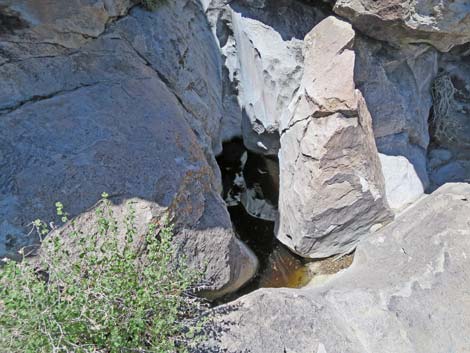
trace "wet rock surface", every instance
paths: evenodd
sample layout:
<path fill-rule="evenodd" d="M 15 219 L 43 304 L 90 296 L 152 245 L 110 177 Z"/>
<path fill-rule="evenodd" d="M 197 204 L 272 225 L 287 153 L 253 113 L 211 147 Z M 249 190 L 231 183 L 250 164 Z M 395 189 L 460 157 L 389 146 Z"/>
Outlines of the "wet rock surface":
<path fill-rule="evenodd" d="M 217 159 L 221 169 L 224 188 L 224 196 L 235 231 L 240 238 L 256 255 L 259 261 L 259 266 L 256 276 L 245 286 L 239 290 L 222 298 L 219 303 L 228 302 L 259 288 L 300 287 L 309 282 L 310 274 L 307 262 L 299 256 L 294 254 L 275 238 L 274 222 L 277 217 L 278 183 L 279 170 L 276 162 L 270 158 L 247 151 L 241 140 L 237 139 L 224 143 L 223 153 Z"/>

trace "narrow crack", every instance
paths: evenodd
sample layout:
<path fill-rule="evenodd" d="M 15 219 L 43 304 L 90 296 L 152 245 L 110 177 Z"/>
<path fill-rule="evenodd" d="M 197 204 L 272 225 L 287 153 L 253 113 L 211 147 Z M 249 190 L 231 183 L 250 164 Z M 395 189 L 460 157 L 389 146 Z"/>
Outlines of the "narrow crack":
<path fill-rule="evenodd" d="M 42 59 L 48 59 L 63 58 L 70 57 L 79 53 L 81 52 L 79 51 L 74 51 L 66 54 L 48 55 L 42 55 L 26 57 L 22 59 L 14 60 L 9 60 L 5 62 L 0 64 L 0 68 L 6 65 L 11 64 L 16 64 L 29 61 L 29 60 Z"/>
<path fill-rule="evenodd" d="M 100 81 L 87 84 L 82 84 L 74 88 L 55 91 L 49 94 L 45 95 L 35 95 L 30 98 L 23 100 L 12 106 L 0 109 L 0 116 L 8 114 L 12 112 L 21 108 L 26 105 L 31 104 L 54 98 L 54 97 L 62 95 L 80 90 L 80 89 L 95 86 L 105 83 L 113 83 L 108 81 Z"/>
<path fill-rule="evenodd" d="M 124 14 L 112 17 L 109 17 L 105 24 L 105 29 L 100 35 L 108 31 L 109 27 L 114 23 L 115 23 L 124 18 L 130 15 L 130 13 L 135 7 L 140 6 L 140 2 L 138 2 L 128 8 Z"/>
<path fill-rule="evenodd" d="M 135 48 L 131 42 L 124 36 L 119 36 L 119 38 L 125 41 L 128 45 L 137 55 L 145 64 L 148 67 L 157 74 L 158 78 L 166 85 L 169 91 L 173 94 L 176 99 L 184 109 L 186 112 L 194 116 L 197 116 L 184 102 L 182 98 L 176 93 L 170 80 L 151 63 L 139 50 Z"/>

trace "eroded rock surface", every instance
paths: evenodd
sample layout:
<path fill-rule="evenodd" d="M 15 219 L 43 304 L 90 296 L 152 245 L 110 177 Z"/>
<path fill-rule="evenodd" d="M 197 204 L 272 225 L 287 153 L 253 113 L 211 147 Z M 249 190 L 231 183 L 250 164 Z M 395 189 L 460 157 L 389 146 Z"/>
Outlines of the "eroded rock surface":
<path fill-rule="evenodd" d="M 214 157 L 220 146 L 220 84 L 217 62 L 219 56 L 203 12 L 197 2 L 181 0 L 165 4 L 155 13 L 146 12 L 139 8 L 132 9 L 130 15 L 114 23 L 107 23 L 82 42 L 74 42 L 73 49 L 66 48 L 63 42 L 50 44 L 33 37 L 44 30 L 53 37 L 68 13 L 48 17 L 51 26 L 42 26 L 45 20 L 9 35 L 8 40 L 0 41 L 1 51 L 0 77 L 0 131 L 5 132 L 0 135 L 0 256 L 14 256 L 19 247 L 33 244 L 37 239 L 27 237 L 29 223 L 36 218 L 54 220 L 54 201 L 61 201 L 72 215 L 84 221 L 102 192 L 108 192 L 119 207 L 126 207 L 125 200 L 138 198 L 147 206 L 137 209 L 145 215 L 142 219 L 157 218 L 163 211 L 175 214 L 178 233 L 176 240 L 194 264 L 202 268 L 207 265 L 206 277 L 214 296 L 235 290 L 255 273 L 257 262 L 252 252 L 235 237 L 226 208 L 219 194 L 221 189 Z M 89 15 L 87 6 L 77 6 L 74 22 L 82 16 L 90 21 L 77 22 L 85 33 L 104 5 L 98 0 Z M 26 2 L 15 4 L 22 17 L 41 16 L 40 9 Z M 177 74 L 169 62 L 180 68 Z M 189 23 L 187 27 L 180 27 L 179 22 Z M 105 2 L 107 12 L 112 2 Z M 30 36 L 31 42 L 23 42 Z"/>
<path fill-rule="evenodd" d="M 338 0 L 334 6 L 334 10 L 337 14 L 346 18 L 360 31 L 371 37 L 397 45 L 413 43 L 429 43 L 441 51 L 448 51 L 453 47 L 470 41 L 470 5 L 467 0 L 422 1 L 396 0 L 377 1 L 371 0 Z"/>
<path fill-rule="evenodd" d="M 378 233 L 371 235 L 359 244 L 351 267 L 320 287 L 300 289 L 261 289 L 215 310 L 215 314 L 218 330 L 204 349 L 215 352 L 290 353 L 378 353 L 424 353 L 465 352 L 470 345 L 470 338 L 466 333 L 470 324 L 470 295 L 468 289 L 470 278 L 469 262 L 470 246 L 470 184 L 447 184 L 432 194 L 422 199 Z"/>
<path fill-rule="evenodd" d="M 355 50 L 357 58 L 355 68 L 355 82 L 363 94 L 372 117 L 374 133 L 384 175 L 387 198 L 391 208 L 398 210 L 405 207 L 420 197 L 429 185 L 429 179 L 427 171 L 426 155 L 430 139 L 428 125 L 429 113 L 432 105 L 431 86 L 434 78 L 437 73 L 438 59 L 437 51 L 427 45 L 411 45 L 396 49 L 384 43 L 360 37 L 355 41 Z"/>
<path fill-rule="evenodd" d="M 89 1 L 69 0 L 66 7 L 61 0 L 52 0 L 45 3 L 29 0 L 0 0 L 0 11 L 3 17 L 1 22 L 0 35 L 4 37 L 21 34 L 25 44 L 32 45 L 57 45 L 68 48 L 77 48 L 91 39 L 96 38 L 104 32 L 107 25 L 117 18 L 126 15 L 128 11 L 134 4 L 131 0 L 93 0 Z"/>
<path fill-rule="evenodd" d="M 384 182 L 373 134 L 371 118 L 360 91 L 355 89 L 354 76 L 355 55 L 353 49 L 355 34 L 350 25 L 333 17 L 327 17 L 306 36 L 304 49 L 305 67 L 300 87 L 289 108 L 289 115 L 283 118 L 280 156 L 280 175 L 279 220 L 277 237 L 294 251 L 303 256 L 315 258 L 327 257 L 338 253 L 350 251 L 361 236 L 367 233 L 373 224 L 386 222 L 392 218 L 385 199 Z"/>
<path fill-rule="evenodd" d="M 210 4 L 208 13 L 218 38 L 225 61 L 225 66 L 228 73 L 226 80 L 230 81 L 233 91 L 225 90 L 224 101 L 237 101 L 236 107 L 232 105 L 230 110 L 225 113 L 234 121 L 237 115 L 246 147 L 258 154 L 276 155 L 279 149 L 279 137 L 280 119 L 291 100 L 301 80 L 303 68 L 303 60 L 302 49 L 304 36 L 326 15 L 322 8 L 314 8 L 296 0 L 254 1 L 234 1 L 227 4 L 221 1 L 213 0 Z"/>

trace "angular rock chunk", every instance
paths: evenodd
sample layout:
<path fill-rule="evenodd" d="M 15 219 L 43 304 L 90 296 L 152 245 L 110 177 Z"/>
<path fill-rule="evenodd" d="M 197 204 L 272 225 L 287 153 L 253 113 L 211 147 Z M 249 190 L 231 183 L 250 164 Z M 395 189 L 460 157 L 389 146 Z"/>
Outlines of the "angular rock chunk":
<path fill-rule="evenodd" d="M 422 1 L 396 0 L 379 1 L 371 0 L 337 0 L 333 10 L 339 15 L 348 19 L 361 32 L 371 37 L 397 45 L 416 43 L 427 43 L 435 46 L 438 50 L 446 52 L 456 45 L 460 45 L 470 41 L 470 6 L 466 0 Z"/>
<path fill-rule="evenodd" d="M 352 49 L 354 33 L 350 25 L 330 16 L 318 25 L 306 36 L 304 49 L 305 61 L 304 75 L 297 95 L 290 105 L 290 116 L 285 116 L 279 156 L 280 166 L 280 182 L 278 238 L 295 252 L 305 257 L 320 258 L 351 250 L 360 237 L 366 234 L 374 224 L 386 222 L 392 217 L 384 196 L 384 182 L 373 134 L 370 115 L 360 92 L 354 88 L 354 53 Z"/>
<path fill-rule="evenodd" d="M 227 353 L 248 351 L 254 353 L 325 353 L 441 353 L 445 351 L 466 352 L 470 346 L 470 336 L 466 334 L 470 325 L 470 311 L 468 285 L 470 278 L 469 256 L 470 252 L 470 184 L 447 184 L 409 208 L 392 223 L 359 244 L 352 266 L 338 274 L 323 286 L 301 289 L 261 289 L 222 307 L 216 313 L 219 332 L 208 345 Z"/>

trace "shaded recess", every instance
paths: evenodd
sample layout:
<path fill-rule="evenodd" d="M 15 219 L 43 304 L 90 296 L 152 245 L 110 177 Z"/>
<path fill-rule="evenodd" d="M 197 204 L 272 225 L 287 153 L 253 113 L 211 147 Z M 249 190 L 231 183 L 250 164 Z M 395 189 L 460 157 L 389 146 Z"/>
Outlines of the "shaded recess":
<path fill-rule="evenodd" d="M 456 48 L 448 53 L 441 55 L 439 72 L 433 82 L 432 89 L 433 105 L 429 117 L 429 126 L 431 142 L 428 151 L 428 172 L 430 176 L 431 184 L 429 192 L 433 191 L 443 184 L 450 182 L 470 182 L 470 50 L 470 46 L 466 45 Z"/>
<path fill-rule="evenodd" d="M 226 201 L 234 228 L 239 237 L 254 251 L 259 260 L 259 268 L 255 277 L 240 290 L 224 298 L 223 301 L 229 301 L 248 293 L 259 288 L 274 288 L 285 287 L 296 288 L 301 287 L 309 282 L 310 276 L 307 260 L 300 257 L 293 253 L 276 239 L 274 232 L 274 219 L 270 220 L 257 213 L 257 210 L 265 210 L 272 206 L 273 211 L 277 213 L 277 206 L 279 186 L 278 179 L 279 175 L 277 158 L 261 156 L 246 150 L 241 139 L 235 139 L 223 144 L 223 152 L 217 159 L 222 173 L 224 198 Z M 246 201 L 247 198 L 254 199 L 251 203 Z"/>
<path fill-rule="evenodd" d="M 4 6 L 0 6 L 0 35 L 5 34 L 12 34 L 16 30 L 22 29 L 27 27 L 27 23 L 20 18 L 19 14 L 9 10 Z"/>

